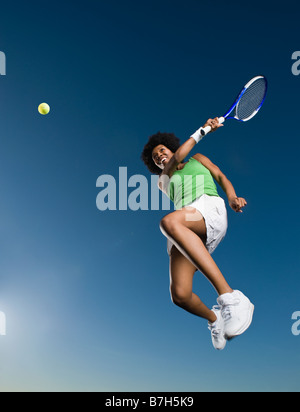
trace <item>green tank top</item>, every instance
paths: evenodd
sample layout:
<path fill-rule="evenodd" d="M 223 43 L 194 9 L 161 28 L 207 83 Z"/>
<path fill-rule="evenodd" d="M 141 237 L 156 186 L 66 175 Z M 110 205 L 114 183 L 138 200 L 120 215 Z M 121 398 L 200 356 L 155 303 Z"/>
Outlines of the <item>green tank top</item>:
<path fill-rule="evenodd" d="M 174 203 L 177 210 L 193 202 L 204 194 L 211 196 L 215 196 L 219 197 L 215 183 L 209 170 L 198 161 L 192 157 L 189 160 L 182 170 L 176 170 L 170 180 L 169 193 L 169 197 Z"/>

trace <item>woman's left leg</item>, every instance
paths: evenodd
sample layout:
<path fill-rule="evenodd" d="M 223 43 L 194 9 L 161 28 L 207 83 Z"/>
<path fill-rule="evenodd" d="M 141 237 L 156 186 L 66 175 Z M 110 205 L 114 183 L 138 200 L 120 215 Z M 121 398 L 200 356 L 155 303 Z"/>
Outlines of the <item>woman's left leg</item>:
<path fill-rule="evenodd" d="M 193 291 L 193 278 L 197 269 L 174 245 L 171 250 L 170 261 L 170 292 L 173 303 L 192 314 L 205 319 L 212 323 L 214 323 L 217 319 L 215 313 L 208 308 Z"/>

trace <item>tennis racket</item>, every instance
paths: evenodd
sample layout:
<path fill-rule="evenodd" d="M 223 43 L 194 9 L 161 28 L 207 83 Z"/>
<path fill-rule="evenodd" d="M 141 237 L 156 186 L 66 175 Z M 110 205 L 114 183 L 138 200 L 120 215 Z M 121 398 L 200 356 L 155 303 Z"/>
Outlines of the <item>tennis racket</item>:
<path fill-rule="evenodd" d="M 266 96 L 268 85 L 267 79 L 263 76 L 256 76 L 247 83 L 241 91 L 229 111 L 223 116 L 218 118 L 220 124 L 224 123 L 226 119 L 233 119 L 244 122 L 248 121 L 254 117 L 258 112 L 262 106 L 264 102 Z M 210 126 L 204 127 L 206 128 L 201 128 L 201 133 L 203 137 L 212 130 Z"/>

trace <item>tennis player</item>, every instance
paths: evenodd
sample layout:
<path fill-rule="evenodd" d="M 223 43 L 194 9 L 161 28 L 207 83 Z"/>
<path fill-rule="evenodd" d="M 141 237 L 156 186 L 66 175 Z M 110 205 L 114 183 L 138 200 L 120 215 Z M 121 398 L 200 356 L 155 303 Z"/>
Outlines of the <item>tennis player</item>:
<path fill-rule="evenodd" d="M 159 188 L 174 202 L 176 210 L 163 218 L 160 224 L 161 230 L 168 240 L 167 245 L 170 258 L 170 290 L 173 303 L 192 314 L 207 320 L 214 347 L 218 350 L 224 349 L 228 340 L 245 332 L 252 322 L 254 307 L 248 298 L 241 292 L 230 287 L 211 255 L 225 236 L 227 229 L 227 213 L 224 200 L 219 196 L 214 180 L 218 183 L 227 196 L 230 207 L 237 213 L 241 213 L 247 203 L 245 199 L 237 196 L 232 184 L 216 165 L 203 155 L 198 153 L 185 162 L 185 158 L 202 138 L 201 127 L 182 146 L 175 134 L 167 133 L 158 133 L 150 137 L 148 142 L 145 146 L 141 157 L 150 172 L 160 176 L 158 182 Z M 214 287 L 218 295 L 217 304 L 210 310 L 193 291 L 193 277 L 197 270 L 203 273 Z M 207 121 L 203 127 L 211 126 L 213 132 L 222 126 L 216 118 Z"/>

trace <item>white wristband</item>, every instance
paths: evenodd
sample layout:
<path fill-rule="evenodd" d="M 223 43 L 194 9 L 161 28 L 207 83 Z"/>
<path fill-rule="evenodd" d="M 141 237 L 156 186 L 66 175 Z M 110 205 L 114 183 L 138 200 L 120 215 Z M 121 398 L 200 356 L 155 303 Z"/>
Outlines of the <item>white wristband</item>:
<path fill-rule="evenodd" d="M 203 139 L 204 136 L 203 136 L 201 132 L 202 130 L 202 126 L 201 128 L 197 130 L 194 134 L 189 137 L 193 138 L 196 142 L 196 143 L 200 143 L 198 142 Z"/>

